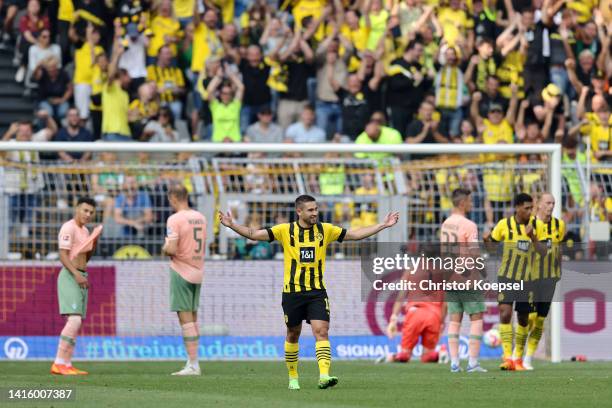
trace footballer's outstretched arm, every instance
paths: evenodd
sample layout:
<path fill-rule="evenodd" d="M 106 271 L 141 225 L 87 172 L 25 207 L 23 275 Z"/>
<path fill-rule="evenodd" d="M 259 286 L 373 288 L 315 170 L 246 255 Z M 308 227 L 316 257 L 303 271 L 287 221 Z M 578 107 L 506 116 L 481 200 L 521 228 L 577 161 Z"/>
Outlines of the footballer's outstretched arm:
<path fill-rule="evenodd" d="M 221 224 L 231 229 L 240 235 L 244 237 L 252 240 L 261 241 L 269 241 L 269 235 L 266 229 L 260 229 L 256 230 L 252 228 L 241 225 L 234 222 L 232 215 L 230 211 L 225 214 L 219 211 L 219 219 Z"/>
<path fill-rule="evenodd" d="M 344 241 L 350 241 L 361 240 L 369 237 L 376 234 L 384 229 L 391 227 L 397 223 L 399 218 L 399 212 L 393 212 L 386 215 L 384 222 L 370 226 L 354 229 L 348 230 L 344 238 Z"/>

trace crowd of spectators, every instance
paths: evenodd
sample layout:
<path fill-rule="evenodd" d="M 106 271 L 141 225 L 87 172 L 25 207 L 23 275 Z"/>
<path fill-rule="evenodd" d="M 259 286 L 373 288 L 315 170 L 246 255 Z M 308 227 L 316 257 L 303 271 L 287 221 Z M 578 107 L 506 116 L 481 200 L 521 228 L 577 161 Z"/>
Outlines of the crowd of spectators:
<path fill-rule="evenodd" d="M 521 143 L 560 142 L 590 134 L 594 159 L 608 161 L 612 156 L 609 135 L 612 20 L 609 0 L 311 0 L 257 1 L 211 0 L 108 0 L 6 1 L 1 1 L 4 20 L 1 47 L 15 47 L 16 80 L 23 83 L 36 102 L 35 110 L 47 112 L 60 126 L 67 124 L 69 107 L 75 106 L 82 124 L 95 140 L 172 142 L 176 141 L 249 142 L 276 141 L 303 143 L 333 141 L 377 143 L 385 131 L 373 116 L 382 116 L 384 124 L 400 133 L 388 143 L 441 143 L 448 142 Z"/>
<path fill-rule="evenodd" d="M 612 87 L 612 1 L 606 0 L 215 0 L 0 0 L 3 20 L 1 47 L 15 50 L 16 80 L 23 83 L 34 102 L 32 119 L 14 124 L 2 139 L 23 139 L 26 132 L 37 140 L 64 141 L 187 142 L 252 142 L 393 144 L 408 143 L 563 143 L 566 161 L 577 160 L 588 139 L 593 164 L 612 162 Z M 506 206 L 511 198 L 494 186 L 504 185 L 504 175 L 492 172 L 483 179 L 492 211 Z M 601 172 L 596 180 L 603 196 L 612 197 L 612 176 Z M 60 161 L 89 161 L 92 156 L 60 152 Z M 519 160 L 526 163 L 542 161 L 537 155 L 523 155 Z M 360 154 L 356 157 L 385 158 L 385 154 Z M 125 222 L 126 231 L 138 232 L 139 227 Z M 500 159 L 488 154 L 488 161 Z"/>

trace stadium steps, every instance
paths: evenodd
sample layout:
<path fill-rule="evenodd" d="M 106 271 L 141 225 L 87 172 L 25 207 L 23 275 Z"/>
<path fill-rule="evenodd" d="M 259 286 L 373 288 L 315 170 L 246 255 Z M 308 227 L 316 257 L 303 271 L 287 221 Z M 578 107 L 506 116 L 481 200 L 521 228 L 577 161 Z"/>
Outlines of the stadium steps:
<path fill-rule="evenodd" d="M 23 96 L 24 87 L 14 81 L 16 70 L 12 63 L 13 55 L 13 50 L 0 50 L 0 138 L 4 133 L 12 122 L 20 120 L 29 119 L 33 118 L 33 102 L 28 98 Z"/>

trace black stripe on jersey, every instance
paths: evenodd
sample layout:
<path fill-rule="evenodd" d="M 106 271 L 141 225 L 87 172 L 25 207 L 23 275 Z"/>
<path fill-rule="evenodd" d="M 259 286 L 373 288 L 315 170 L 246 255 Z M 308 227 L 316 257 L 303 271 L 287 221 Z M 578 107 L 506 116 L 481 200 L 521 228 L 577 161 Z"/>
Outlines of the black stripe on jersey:
<path fill-rule="evenodd" d="M 322 269 L 322 262 L 320 258 L 317 266 L 318 270 L 318 277 L 319 285 L 320 289 L 324 289 L 323 281 L 322 276 L 323 276 Z"/>
<path fill-rule="evenodd" d="M 293 223 L 291 223 L 289 229 L 290 242 L 290 246 L 295 246 L 294 234 L 295 224 Z"/>
<path fill-rule="evenodd" d="M 274 236 L 272 231 L 271 228 L 266 228 L 266 230 L 268 234 L 269 242 L 275 241 L 274 240 Z"/>
<path fill-rule="evenodd" d="M 514 261 L 513 269 L 512 271 L 512 275 L 508 278 L 515 279 L 516 279 L 518 270 L 519 270 L 519 266 L 521 263 L 522 258 L 517 254 L 518 255 L 514 257 L 509 260 Z M 525 278 L 523 277 L 522 277 L 523 279 Z"/>
<path fill-rule="evenodd" d="M 551 227 L 552 229 L 552 217 L 547 224 L 547 234 L 550 235 L 552 234 Z"/>
<path fill-rule="evenodd" d="M 513 254 L 514 254 L 513 250 L 509 250 L 508 255 L 508 257 L 506 261 L 506 267 L 503 273 L 503 276 L 508 277 L 508 273 L 510 268 L 511 262 L 513 258 Z"/>
<path fill-rule="evenodd" d="M 304 242 L 304 229 L 300 227 L 299 226 L 298 224 L 299 234 L 299 242 L 302 243 Z"/>
<path fill-rule="evenodd" d="M 311 243 L 314 242 L 314 227 L 311 227 L 309 230 L 309 240 Z"/>
<path fill-rule="evenodd" d="M 318 230 L 318 233 L 322 234 L 321 235 L 321 239 L 319 242 L 319 246 L 322 247 L 324 242 L 324 230 L 321 223 L 319 222 L 317 222 L 316 226 Z"/>
<path fill-rule="evenodd" d="M 510 217 L 506 218 L 506 219 L 508 231 L 508 240 L 512 240 L 513 234 L 511 219 L 511 217 Z"/>
<path fill-rule="evenodd" d="M 295 292 L 295 277 L 297 265 L 296 259 L 292 259 L 291 262 L 290 276 L 289 283 L 289 291 L 291 292 Z"/>
<path fill-rule="evenodd" d="M 315 276 L 315 271 L 314 267 L 310 267 L 309 270 L 310 274 L 309 279 L 309 286 L 311 290 L 314 289 L 315 289 L 315 281 L 314 274 Z"/>
<path fill-rule="evenodd" d="M 306 267 L 302 266 L 301 269 L 300 274 L 299 283 L 301 290 L 304 290 L 305 288 L 305 281 Z"/>
<path fill-rule="evenodd" d="M 342 230 L 337 240 L 338 242 L 342 243 L 346 234 L 347 230 L 343 228 L 342 229 Z"/>
<path fill-rule="evenodd" d="M 555 229 L 558 235 L 559 231 L 560 225 L 559 219 L 558 219 L 554 217 L 551 217 L 554 219 L 555 223 Z"/>

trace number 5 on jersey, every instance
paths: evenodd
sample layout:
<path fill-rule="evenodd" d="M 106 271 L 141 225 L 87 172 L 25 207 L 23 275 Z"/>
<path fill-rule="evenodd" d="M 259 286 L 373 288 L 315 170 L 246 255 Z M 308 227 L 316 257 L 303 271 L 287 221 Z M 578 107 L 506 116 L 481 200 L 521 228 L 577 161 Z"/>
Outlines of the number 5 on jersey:
<path fill-rule="evenodd" d="M 196 242 L 198 246 L 197 245 L 196 253 L 200 253 L 203 251 L 204 245 L 204 241 L 202 238 L 203 228 L 201 227 L 197 227 L 193 228 L 193 238 Z"/>

